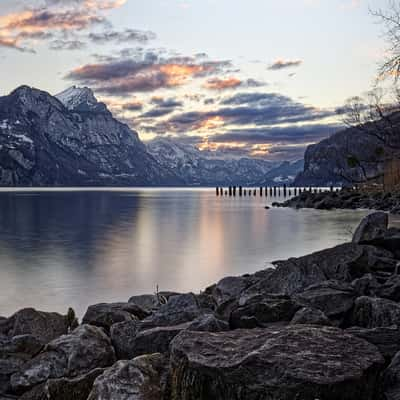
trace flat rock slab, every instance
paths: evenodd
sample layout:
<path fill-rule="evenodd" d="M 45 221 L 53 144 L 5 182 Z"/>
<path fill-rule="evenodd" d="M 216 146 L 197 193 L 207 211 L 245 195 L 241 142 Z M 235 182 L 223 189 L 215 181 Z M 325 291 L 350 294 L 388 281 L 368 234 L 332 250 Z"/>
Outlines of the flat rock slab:
<path fill-rule="evenodd" d="M 371 400 L 375 398 L 374 390 L 380 372 L 384 365 L 384 360 L 376 347 L 362 339 L 352 336 L 337 328 L 296 325 L 272 329 L 239 330 L 219 333 L 183 332 L 176 337 L 171 344 L 171 379 L 172 399 L 187 400 L 222 400 L 229 399 L 242 400 L 257 399 L 280 400 L 308 400 L 313 399 L 336 400 Z"/>

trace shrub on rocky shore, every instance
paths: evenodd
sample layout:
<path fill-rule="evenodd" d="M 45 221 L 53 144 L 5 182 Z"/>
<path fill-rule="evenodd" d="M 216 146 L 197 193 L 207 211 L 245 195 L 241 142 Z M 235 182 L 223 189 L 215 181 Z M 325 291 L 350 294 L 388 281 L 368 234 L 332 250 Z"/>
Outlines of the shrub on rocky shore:
<path fill-rule="evenodd" d="M 161 302 L 156 295 L 133 296 L 127 303 L 101 304 L 89 307 L 82 324 L 76 327 L 72 311 L 65 316 L 28 309 L 22 310 L 10 317 L 0 319 L 0 399 L 43 400 L 242 400 L 260 399 L 281 400 L 394 400 L 400 397 L 400 231 L 387 226 L 387 216 L 383 213 L 375 213 L 365 218 L 357 229 L 352 242 L 302 257 L 276 262 L 273 268 L 238 277 L 227 277 L 198 294 L 166 294 Z"/>

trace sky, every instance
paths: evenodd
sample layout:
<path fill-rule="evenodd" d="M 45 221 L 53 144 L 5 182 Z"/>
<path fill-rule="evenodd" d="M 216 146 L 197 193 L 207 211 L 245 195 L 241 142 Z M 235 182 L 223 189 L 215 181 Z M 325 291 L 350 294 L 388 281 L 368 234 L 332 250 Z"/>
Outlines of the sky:
<path fill-rule="evenodd" d="M 159 137 L 171 137 L 177 142 L 193 145 L 202 150 L 214 151 L 229 157 L 253 156 L 271 160 L 295 160 L 301 158 L 308 145 L 319 141 L 341 128 L 341 119 L 337 111 L 349 97 L 365 94 L 374 84 L 379 63 L 384 58 L 385 48 L 382 29 L 370 11 L 388 7 L 388 0 L 92 0 L 0 0 L 0 95 L 5 95 L 23 83 L 55 94 L 73 85 L 90 87 L 100 101 L 105 102 L 116 117 L 137 131 L 144 142 Z"/>

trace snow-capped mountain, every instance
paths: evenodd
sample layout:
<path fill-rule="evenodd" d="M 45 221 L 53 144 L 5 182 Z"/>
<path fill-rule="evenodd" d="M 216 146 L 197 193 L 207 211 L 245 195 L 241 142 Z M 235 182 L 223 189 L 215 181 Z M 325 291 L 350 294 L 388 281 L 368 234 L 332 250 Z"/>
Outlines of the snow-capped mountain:
<path fill-rule="evenodd" d="M 115 119 L 104 104 L 97 101 L 90 89 L 71 88 L 55 97 L 45 92 L 23 85 L 7 96 L 0 97 L 0 185 L 5 186 L 124 185 L 154 185 L 181 184 L 179 178 L 171 171 L 160 166 L 156 160 L 149 154 L 135 131 Z"/>
<path fill-rule="evenodd" d="M 267 161 L 262 159 L 252 158 L 248 157 L 227 159 L 220 154 L 212 152 L 202 151 L 191 145 L 183 144 L 176 141 L 171 138 L 157 138 L 147 143 L 147 147 L 150 154 L 165 168 L 172 170 L 188 185 L 210 186 L 221 185 L 241 185 L 245 186 L 258 185 L 278 185 L 291 183 L 298 172 L 302 170 L 303 166 L 302 161 L 295 163 L 283 162 L 285 163 Z"/>
<path fill-rule="evenodd" d="M 67 109 L 71 111 L 75 110 L 84 111 L 99 111 L 101 109 L 105 110 L 105 105 L 97 101 L 91 89 L 87 87 L 80 88 L 75 86 L 73 86 L 54 96 L 59 99 Z"/>

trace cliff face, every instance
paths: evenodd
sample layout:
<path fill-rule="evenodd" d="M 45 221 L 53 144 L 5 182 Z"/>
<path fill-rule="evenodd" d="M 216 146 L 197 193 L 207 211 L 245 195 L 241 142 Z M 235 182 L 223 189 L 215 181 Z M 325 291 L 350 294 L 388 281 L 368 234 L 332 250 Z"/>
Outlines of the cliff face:
<path fill-rule="evenodd" d="M 383 172 L 383 160 L 381 152 L 381 145 L 376 138 L 361 131 L 355 128 L 350 128 L 341 131 L 318 143 L 308 147 L 305 153 L 305 162 L 303 172 L 299 173 L 296 178 L 294 183 L 299 186 L 308 186 L 313 185 L 320 186 L 324 186 L 348 184 L 352 181 L 362 181 L 365 177 L 364 170 L 367 177 L 371 178 Z M 354 164 L 351 159 L 358 159 L 362 164 L 363 168 Z"/>
<path fill-rule="evenodd" d="M 148 152 L 135 131 L 115 119 L 104 104 L 98 102 L 89 88 L 72 88 L 56 97 L 42 91 L 22 85 L 8 96 L 0 97 L 0 186 L 7 186 L 128 185 L 150 185 L 179 184 L 179 179 L 170 171 L 162 168 Z"/>

